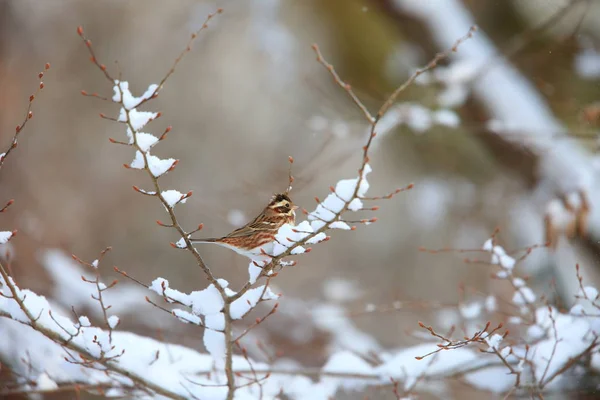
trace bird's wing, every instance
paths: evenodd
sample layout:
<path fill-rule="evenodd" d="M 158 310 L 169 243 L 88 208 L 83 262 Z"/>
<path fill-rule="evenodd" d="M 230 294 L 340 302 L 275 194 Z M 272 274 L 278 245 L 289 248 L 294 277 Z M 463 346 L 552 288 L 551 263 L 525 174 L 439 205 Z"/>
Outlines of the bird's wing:
<path fill-rule="evenodd" d="M 278 223 L 274 221 L 259 217 L 253 221 L 246 225 L 240 228 L 235 230 L 226 236 L 230 238 L 239 237 L 244 237 L 253 235 L 257 231 L 271 230 L 275 230 L 279 228 Z"/>

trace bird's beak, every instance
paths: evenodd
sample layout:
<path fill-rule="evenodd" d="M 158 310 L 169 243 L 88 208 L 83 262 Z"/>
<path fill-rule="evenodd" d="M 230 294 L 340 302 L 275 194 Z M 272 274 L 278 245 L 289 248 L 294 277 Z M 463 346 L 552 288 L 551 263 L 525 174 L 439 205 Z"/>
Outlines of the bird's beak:
<path fill-rule="evenodd" d="M 292 208 L 292 210 L 297 210 L 299 207 L 300 206 L 294 205 Z"/>

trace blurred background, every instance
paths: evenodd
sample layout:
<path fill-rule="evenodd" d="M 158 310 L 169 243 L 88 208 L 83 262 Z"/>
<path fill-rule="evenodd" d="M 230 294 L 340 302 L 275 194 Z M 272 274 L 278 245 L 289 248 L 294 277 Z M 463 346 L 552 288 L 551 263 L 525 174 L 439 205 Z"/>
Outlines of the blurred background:
<path fill-rule="evenodd" d="M 111 89 L 90 58 L 75 28 L 82 24 L 100 60 L 114 72 L 119 70 L 136 95 L 163 77 L 191 35 L 218 6 L 225 12 L 213 20 L 148 109 L 163 115 L 146 129 L 158 135 L 170 124 L 174 130 L 154 151 L 158 156 L 181 159 L 177 169 L 161 179 L 162 189 L 193 190 L 193 197 L 175 211 L 188 230 L 203 222 L 205 236 L 222 236 L 257 215 L 273 193 L 287 187 L 288 156 L 295 157 L 293 201 L 310 211 L 339 179 L 355 177 L 367 127 L 361 114 L 316 60 L 310 45 L 315 43 L 372 112 L 419 67 L 467 33 L 470 25 L 477 24 L 480 30 L 434 73 L 424 76 L 398 98 L 396 124 L 377 139 L 372 156 L 371 195 L 381 195 L 414 182 L 415 189 L 379 203 L 378 222 L 353 232 L 333 231 L 332 240 L 298 259 L 298 265 L 281 273 L 274 282 L 282 297 L 281 312 L 260 326 L 248 342 L 259 340 L 306 367 L 320 367 L 334 346 L 349 346 L 362 353 L 417 343 L 407 332 L 420 320 L 446 329 L 464 317 L 453 305 L 482 301 L 491 289 L 510 298 L 510 288 L 492 279 L 490 266 L 464 263 L 465 254 L 419 252 L 419 247 L 477 249 L 500 227 L 499 240 L 509 250 L 553 241 L 554 249 L 539 249 L 517 267 L 533 287 L 567 304 L 578 286 L 574 263 L 580 263 L 587 281 L 600 284 L 599 254 L 600 218 L 593 205 L 598 204 L 595 157 L 600 109 L 600 3 L 593 1 L 539 0 L 465 0 L 189 1 L 144 1 L 4 0 L 0 2 L 0 145 L 6 149 L 27 107 L 28 96 L 36 87 L 36 75 L 47 61 L 52 65 L 45 78 L 45 88 L 34 104 L 34 116 L 19 139 L 19 146 L 0 171 L 0 201 L 16 200 L 9 212 L 2 215 L 2 229 L 19 229 L 19 235 L 8 247 L 16 280 L 68 310 L 72 304 L 85 313 L 91 302 L 69 260 L 71 253 L 91 262 L 107 245 L 113 248 L 101 267 L 106 282 L 118 277 L 112 270 L 113 264 L 145 283 L 162 276 L 175 288 L 187 292 L 204 288 L 207 281 L 188 253 L 172 249 L 168 242 L 178 240 L 173 231 L 156 226 L 155 220 L 167 218 L 157 200 L 134 193 L 132 185 L 150 188 L 146 174 L 122 168 L 134 158 L 131 149 L 109 143 L 108 137 L 125 140 L 122 126 L 99 118 L 99 113 L 117 116 L 115 105 L 80 95 L 81 90 L 111 97 Z M 201 335 L 144 302 L 144 290 L 124 293 L 120 327 L 203 350 Z M 247 280 L 247 260 L 218 246 L 203 245 L 200 252 L 215 274 L 237 287 Z M 353 328 L 370 336 L 351 343 L 338 344 L 329 328 L 337 308 L 322 309 L 324 303 L 348 310 Z M 456 386 L 456 395 L 487 398 L 463 385 Z M 394 312 L 363 312 L 388 306 L 402 300 Z M 371 390 L 369 396 L 392 396 Z"/>

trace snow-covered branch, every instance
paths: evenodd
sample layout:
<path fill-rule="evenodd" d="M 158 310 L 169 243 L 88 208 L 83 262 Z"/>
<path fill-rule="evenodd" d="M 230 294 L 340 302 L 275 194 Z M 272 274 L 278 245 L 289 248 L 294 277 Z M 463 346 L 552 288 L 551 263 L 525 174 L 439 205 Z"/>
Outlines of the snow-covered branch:
<path fill-rule="evenodd" d="M 0 395 L 89 391 L 107 397 L 160 397 L 176 399 L 264 399 L 325 400 L 339 396 L 339 391 L 383 390 L 400 400 L 428 392 L 441 398 L 449 397 L 444 385 L 429 385 L 456 380 L 491 394 L 543 396 L 573 388 L 572 382 L 600 372 L 600 295 L 576 267 L 577 293 L 565 307 L 560 307 L 538 291 L 519 270 L 519 266 L 533 251 L 552 246 L 555 241 L 510 252 L 500 245 L 496 232 L 478 249 L 457 249 L 461 254 L 474 253 L 480 258 L 464 260 L 474 268 L 487 268 L 492 279 L 489 292 L 466 294 L 455 304 L 420 299 L 393 302 L 391 306 L 368 305 L 358 312 L 332 296 L 326 301 L 312 299 L 289 312 L 275 284 L 315 244 L 328 242 L 337 230 L 351 231 L 377 222 L 375 201 L 387 200 L 413 187 L 412 183 L 380 196 L 370 195 L 371 156 L 385 135 L 404 122 L 417 132 L 434 124 L 455 126 L 460 120 L 449 108 L 463 101 L 470 89 L 498 115 L 497 131 L 501 132 L 515 105 L 488 93 L 497 83 L 520 82 L 517 73 L 500 60 L 489 73 L 495 77 L 484 93 L 477 83 L 471 88 L 465 82 L 474 76 L 472 61 L 490 52 L 490 44 L 476 35 L 470 19 L 461 14 L 453 23 L 439 19 L 443 14 L 418 0 L 394 2 L 420 18 L 433 20 L 444 34 L 438 41 L 446 49 L 416 71 L 372 111 L 314 44 L 317 62 L 360 111 L 366 134 L 355 176 L 334 183 L 312 211 L 302 210 L 304 219 L 269 231 L 273 246 L 249 256 L 248 279 L 237 287 L 221 277 L 207 264 L 191 238 L 204 224 L 181 219 L 179 208 L 194 201 L 192 193 L 165 187 L 163 177 L 174 171 L 180 160 L 157 156 L 156 148 L 173 133 L 171 127 L 152 134 L 151 123 L 164 115 L 151 107 L 200 33 L 217 13 L 210 15 L 188 41 L 167 72 L 140 93 L 134 93 L 129 80 L 105 66 L 81 26 L 77 30 L 95 66 L 106 80 L 108 96 L 82 91 L 83 95 L 111 103 L 116 108 L 100 117 L 120 128 L 110 142 L 130 150 L 125 168 L 131 173 L 138 171 L 146 183 L 135 183 L 135 192 L 160 204 L 167 216 L 156 224 L 172 232 L 176 239 L 164 251 L 186 250 L 207 280 L 190 290 L 178 290 L 166 276 L 139 279 L 120 267 L 113 270 L 130 281 L 126 291 L 116 280 L 104 283 L 103 270 L 107 248 L 92 262 L 73 255 L 66 268 L 48 268 L 58 287 L 49 299 L 24 288 L 14 275 L 9 257 L 0 258 L 0 354 L 7 362 L 14 383 L 0 389 Z M 388 348 L 374 336 L 368 323 L 361 327 L 355 319 L 409 309 L 420 314 L 410 323 L 415 329 L 407 334 L 417 344 Z M 188 347 L 124 331 L 129 323 L 123 313 L 128 306 L 138 312 L 142 303 L 150 312 L 168 318 L 169 330 L 178 322 L 190 339 Z M 583 232 L 594 205 L 587 186 L 581 188 L 578 182 L 572 186 L 579 191 L 553 206 L 548 231 Z M 284 328 L 285 339 L 308 341 L 313 331 L 322 339 L 322 361 L 307 363 L 279 351 L 277 342 L 263 344 L 263 329 L 282 316 L 293 319 L 294 328 Z M 440 102 L 446 108 L 434 111 L 421 104 L 398 101 L 408 87 L 433 79 L 446 88 Z M 546 127 L 551 118 L 539 104 L 527 110 L 534 112 L 532 122 Z M 341 284 L 335 289 L 338 298 L 357 300 L 356 287 Z M 59 250 L 42 253 L 43 264 L 67 264 Z M 25 118 L 0 161 L 16 146 L 18 136 L 30 118 L 33 95 Z M 433 72 L 441 61 L 456 54 L 457 62 Z M 525 86 L 514 89 L 532 104 L 536 104 Z M 0 232 L 0 245 L 12 240 L 14 231 Z M 436 3 L 447 10 L 456 5 L 453 0 Z M 439 319 L 421 311 L 449 312 Z M 138 321 L 146 327 L 162 322 L 153 317 L 153 322 Z M 66 299 L 71 291 L 72 307 L 64 309 Z M 462 45 L 473 40 L 477 51 Z M 434 254 L 456 250 L 428 251 Z M 66 274 L 78 279 L 66 281 Z M 110 296 L 121 289 L 121 296 Z"/>

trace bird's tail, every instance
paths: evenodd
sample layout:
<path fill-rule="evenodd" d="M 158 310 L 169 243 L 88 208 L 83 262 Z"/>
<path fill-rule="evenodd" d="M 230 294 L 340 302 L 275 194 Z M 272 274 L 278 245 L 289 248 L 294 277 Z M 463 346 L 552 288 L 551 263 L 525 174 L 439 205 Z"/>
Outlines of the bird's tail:
<path fill-rule="evenodd" d="M 218 241 L 220 239 L 216 238 L 199 238 L 193 239 L 195 238 L 190 238 L 190 241 L 193 243 L 213 243 Z"/>

